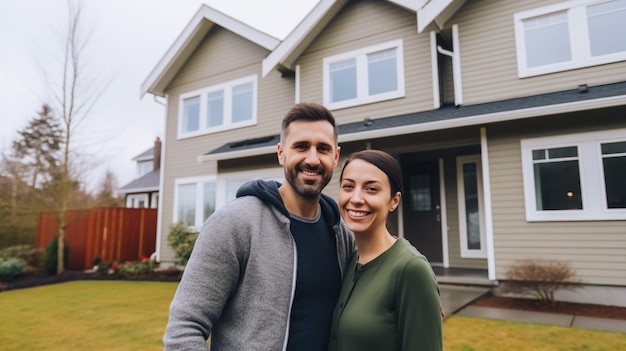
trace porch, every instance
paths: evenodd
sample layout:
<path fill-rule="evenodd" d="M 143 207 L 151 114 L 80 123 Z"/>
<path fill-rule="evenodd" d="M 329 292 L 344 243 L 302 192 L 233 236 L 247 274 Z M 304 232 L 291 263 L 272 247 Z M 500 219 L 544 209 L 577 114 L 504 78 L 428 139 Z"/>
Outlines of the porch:
<path fill-rule="evenodd" d="M 498 281 L 489 280 L 487 270 L 478 269 L 454 268 L 432 267 L 439 283 L 442 284 L 463 285 L 476 286 L 493 287 L 498 285 Z"/>

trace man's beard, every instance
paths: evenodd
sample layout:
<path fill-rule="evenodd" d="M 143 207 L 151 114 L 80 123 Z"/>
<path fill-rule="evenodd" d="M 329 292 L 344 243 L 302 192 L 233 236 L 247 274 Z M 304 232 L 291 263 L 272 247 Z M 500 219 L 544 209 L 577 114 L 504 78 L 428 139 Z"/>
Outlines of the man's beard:
<path fill-rule="evenodd" d="M 285 170 L 285 176 L 286 180 L 296 192 L 296 193 L 305 198 L 313 199 L 318 197 L 327 184 L 329 183 L 332 177 L 332 173 L 328 174 L 321 167 L 314 169 L 307 168 L 308 170 L 315 171 L 319 172 L 322 176 L 321 182 L 319 182 L 316 186 L 314 182 L 302 181 L 298 179 L 298 175 L 302 169 L 302 166 L 297 166 L 296 169 Z"/>

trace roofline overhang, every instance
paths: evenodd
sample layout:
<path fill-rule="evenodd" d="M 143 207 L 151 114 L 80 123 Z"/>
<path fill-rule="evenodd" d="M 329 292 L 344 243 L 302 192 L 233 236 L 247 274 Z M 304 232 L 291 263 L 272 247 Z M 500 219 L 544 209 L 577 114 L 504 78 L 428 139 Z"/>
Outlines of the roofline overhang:
<path fill-rule="evenodd" d="M 122 194 L 136 193 L 153 192 L 158 192 L 160 187 L 156 186 L 154 187 L 135 188 L 131 189 L 116 189 L 116 192 Z"/>
<path fill-rule="evenodd" d="M 425 132 L 434 131 L 451 128 L 464 127 L 530 118 L 566 113 L 619 106 L 626 106 L 626 95 L 617 96 L 536 107 L 456 118 L 416 124 L 345 134 L 339 134 L 338 142 L 348 142 Z M 198 156 L 198 162 L 217 161 L 270 154 L 277 151 L 275 145 L 245 150 Z"/>
<path fill-rule="evenodd" d="M 292 69 L 293 64 L 299 56 L 319 33 L 334 17 L 343 7 L 349 0 L 321 0 L 313 9 L 292 31 L 262 62 L 262 77 L 266 77 L 272 71 L 280 67 L 284 67 L 289 70 Z M 417 13 L 417 11 L 427 3 L 427 0 L 411 1 L 413 0 L 387 0 L 407 10 Z"/>
<path fill-rule="evenodd" d="M 418 33 L 422 33 L 427 26 L 434 22 L 441 29 L 445 24 L 467 0 L 430 0 L 428 1 L 420 1 L 419 8 L 417 11 L 417 15 Z"/>
<path fill-rule="evenodd" d="M 171 80 L 189 57 L 204 37 L 215 24 L 225 28 L 230 31 L 247 39 L 256 44 L 270 51 L 274 50 L 280 43 L 279 39 L 255 29 L 221 12 L 203 4 L 196 13 L 172 45 L 153 69 L 145 80 L 141 85 L 140 98 L 147 93 L 163 97 L 165 96 L 165 89 Z"/>

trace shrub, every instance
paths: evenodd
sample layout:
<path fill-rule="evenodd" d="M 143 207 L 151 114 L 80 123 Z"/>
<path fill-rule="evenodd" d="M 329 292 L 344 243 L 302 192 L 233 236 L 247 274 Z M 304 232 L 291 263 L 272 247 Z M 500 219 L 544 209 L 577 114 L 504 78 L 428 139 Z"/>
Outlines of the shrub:
<path fill-rule="evenodd" d="M 191 254 L 194 245 L 199 233 L 195 231 L 190 230 L 186 225 L 180 222 L 170 228 L 170 232 L 168 236 L 168 242 L 172 247 L 178 260 L 177 263 L 182 265 L 186 264 Z"/>
<path fill-rule="evenodd" d="M 127 262 L 123 264 L 118 266 L 118 273 L 128 278 L 132 279 L 144 275 L 151 273 L 153 270 L 153 261 L 147 257 L 143 257 L 142 260 L 138 261 Z"/>
<path fill-rule="evenodd" d="M 26 270 L 26 263 L 23 259 L 19 258 L 11 257 L 13 258 L 0 258 L 0 281 L 11 281 L 17 276 L 24 273 Z"/>
<path fill-rule="evenodd" d="M 44 270 L 50 274 L 57 274 L 58 250 L 58 236 L 55 236 L 47 245 L 44 253 L 43 262 L 43 266 Z M 64 265 L 67 266 L 69 259 L 69 255 L 70 249 L 66 242 L 64 248 Z"/>
<path fill-rule="evenodd" d="M 580 286 L 574 283 L 579 282 L 574 271 L 567 262 L 551 260 L 537 259 L 528 259 L 516 262 L 507 272 L 507 277 L 509 281 L 505 282 L 502 287 L 504 292 L 518 293 L 530 295 L 539 300 L 540 303 L 544 304 L 555 305 L 554 294 L 558 289 L 567 290 L 577 290 Z"/>
<path fill-rule="evenodd" d="M 96 264 L 95 267 L 96 273 L 101 275 L 116 274 L 118 270 L 117 262 L 113 261 L 106 261 L 108 262 L 100 263 Z"/>

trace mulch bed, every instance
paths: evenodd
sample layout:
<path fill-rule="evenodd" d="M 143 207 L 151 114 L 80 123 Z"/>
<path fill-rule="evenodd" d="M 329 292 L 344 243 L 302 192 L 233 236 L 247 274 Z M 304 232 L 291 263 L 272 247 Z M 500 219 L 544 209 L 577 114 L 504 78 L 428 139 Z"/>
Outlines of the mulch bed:
<path fill-rule="evenodd" d="M 488 294 L 471 303 L 475 306 L 489 307 L 542 312 L 568 314 L 578 316 L 605 318 L 622 320 L 626 320 L 626 307 L 613 306 L 594 304 L 577 303 L 557 301 L 554 306 L 544 305 L 539 304 L 536 300 L 522 298 L 500 297 Z"/>
<path fill-rule="evenodd" d="M 179 270 L 159 270 L 146 275 L 142 275 L 134 278 L 128 278 L 118 275 L 102 275 L 91 272 L 77 271 L 65 271 L 61 274 L 57 275 L 51 275 L 44 272 L 29 272 L 21 275 L 10 282 L 0 282 L 0 291 L 19 289 L 52 284 L 70 281 L 83 280 L 128 280 L 151 281 L 176 282 L 180 281 L 182 272 Z"/>

